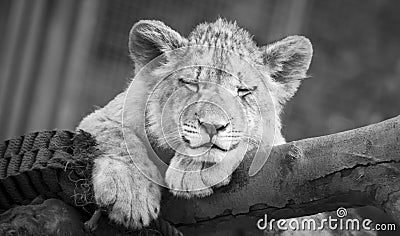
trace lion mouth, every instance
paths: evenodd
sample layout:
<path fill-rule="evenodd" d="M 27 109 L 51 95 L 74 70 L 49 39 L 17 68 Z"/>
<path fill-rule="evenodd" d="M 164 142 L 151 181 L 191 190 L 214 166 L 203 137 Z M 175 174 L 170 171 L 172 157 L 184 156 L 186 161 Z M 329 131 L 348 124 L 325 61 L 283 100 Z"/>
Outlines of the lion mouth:
<path fill-rule="evenodd" d="M 200 145 L 196 146 L 192 146 L 190 142 L 187 138 L 183 137 L 182 136 L 183 141 L 189 145 L 187 146 L 191 149 L 194 149 L 205 148 L 209 150 L 218 150 L 223 152 L 227 152 L 231 150 L 236 148 L 239 145 L 237 144 L 232 145 L 228 148 L 224 148 L 215 143 L 210 142 L 204 143 Z"/>
<path fill-rule="evenodd" d="M 198 147 L 196 147 L 194 148 L 205 147 L 209 149 L 214 149 L 219 150 L 225 152 L 230 151 L 227 149 L 225 149 L 215 144 L 211 143 L 208 143 L 204 144 Z"/>

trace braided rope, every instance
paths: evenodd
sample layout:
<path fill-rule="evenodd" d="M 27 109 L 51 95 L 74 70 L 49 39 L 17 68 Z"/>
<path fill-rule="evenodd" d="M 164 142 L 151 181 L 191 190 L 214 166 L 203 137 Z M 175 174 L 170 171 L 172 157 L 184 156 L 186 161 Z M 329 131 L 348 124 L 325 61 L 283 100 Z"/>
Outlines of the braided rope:
<path fill-rule="evenodd" d="M 77 164 L 80 162 L 74 155 L 74 138 L 78 135 L 83 135 L 83 133 L 77 134 L 63 130 L 56 130 L 54 131 L 48 131 L 36 132 L 8 140 L 0 144 L 0 209 L 5 210 L 15 205 L 28 204 L 31 200 L 40 195 L 49 198 L 60 198 L 69 203 L 74 203 L 74 188 L 72 178 L 82 179 L 86 177 L 79 168 L 75 171 L 72 164 L 68 167 L 69 162 Z"/>
<path fill-rule="evenodd" d="M 7 140 L 0 144 L 0 211 L 4 211 L 18 205 L 24 205 L 29 204 L 32 200 L 38 196 L 42 196 L 46 198 L 58 198 L 71 205 L 93 209 L 95 208 L 93 197 L 92 185 L 90 181 L 91 177 L 93 161 L 99 154 L 96 148 L 96 141 L 90 134 L 83 131 L 77 132 L 73 132 L 65 130 L 33 132 L 22 136 Z M 166 236 L 179 236 L 183 235 L 180 231 L 166 221 L 160 218 L 153 222 L 149 229 L 152 228 Z"/>

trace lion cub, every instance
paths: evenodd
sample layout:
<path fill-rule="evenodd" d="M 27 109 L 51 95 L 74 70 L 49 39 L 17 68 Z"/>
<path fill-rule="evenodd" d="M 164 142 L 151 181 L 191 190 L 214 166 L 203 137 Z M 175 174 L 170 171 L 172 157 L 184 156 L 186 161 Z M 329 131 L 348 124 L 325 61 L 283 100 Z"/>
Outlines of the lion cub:
<path fill-rule="evenodd" d="M 96 204 L 109 210 L 109 219 L 130 228 L 140 228 L 148 224 L 159 215 L 162 186 L 169 188 L 174 195 L 185 197 L 204 197 L 213 193 L 212 187 L 229 184 L 231 172 L 239 165 L 245 153 L 251 151 L 258 145 L 264 145 L 265 140 L 278 144 L 286 142 L 281 134 L 281 124 L 279 116 L 283 106 L 296 92 L 309 67 L 312 56 L 312 45 L 307 38 L 300 36 L 291 36 L 269 45 L 259 47 L 254 43 L 250 34 L 233 23 L 219 18 L 216 22 L 199 24 L 188 36 L 184 37 L 160 21 L 144 20 L 133 25 L 129 35 L 129 51 L 135 66 L 135 77 L 131 82 L 130 88 L 118 95 L 104 107 L 85 117 L 77 128 L 89 132 L 97 139 L 99 148 L 104 153 L 95 160 L 92 177 Z M 166 171 L 161 171 L 156 163 L 158 159 L 167 164 Z"/>

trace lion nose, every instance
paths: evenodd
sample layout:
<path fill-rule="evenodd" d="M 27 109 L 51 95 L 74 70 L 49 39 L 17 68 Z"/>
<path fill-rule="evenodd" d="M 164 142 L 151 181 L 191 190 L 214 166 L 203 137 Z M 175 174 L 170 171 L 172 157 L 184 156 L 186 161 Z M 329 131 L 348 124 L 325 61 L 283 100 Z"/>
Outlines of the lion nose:
<path fill-rule="evenodd" d="M 228 126 L 229 122 L 221 123 L 223 122 L 211 122 L 213 123 L 207 122 L 202 122 L 199 120 L 200 125 L 204 128 L 205 132 L 209 135 L 210 139 L 218 133 L 218 131 L 222 131 L 223 130 Z"/>

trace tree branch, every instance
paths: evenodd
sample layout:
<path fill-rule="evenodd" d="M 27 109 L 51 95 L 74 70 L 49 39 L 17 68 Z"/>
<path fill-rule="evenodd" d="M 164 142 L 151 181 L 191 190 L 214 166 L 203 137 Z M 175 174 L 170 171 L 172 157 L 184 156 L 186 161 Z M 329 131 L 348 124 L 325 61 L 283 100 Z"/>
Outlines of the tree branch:
<path fill-rule="evenodd" d="M 340 207 L 355 207 L 369 205 L 377 206 L 394 217 L 395 221 L 400 222 L 400 116 L 379 123 L 356 129 L 326 136 L 301 140 L 274 147 L 266 163 L 257 175 L 250 177 L 246 174 L 252 160 L 245 159 L 233 176 L 232 181 L 228 186 L 219 189 L 212 196 L 202 199 L 178 199 L 168 196 L 163 200 L 162 217 L 172 222 L 181 230 L 188 235 L 219 233 L 234 228 L 239 221 L 241 226 L 247 229 L 256 229 L 256 221 L 266 214 L 274 219 L 296 217 L 334 210 Z"/>

